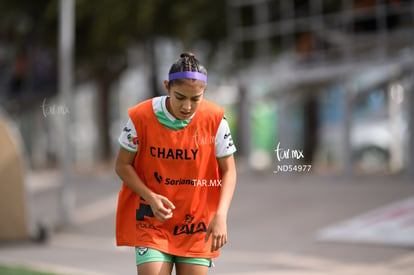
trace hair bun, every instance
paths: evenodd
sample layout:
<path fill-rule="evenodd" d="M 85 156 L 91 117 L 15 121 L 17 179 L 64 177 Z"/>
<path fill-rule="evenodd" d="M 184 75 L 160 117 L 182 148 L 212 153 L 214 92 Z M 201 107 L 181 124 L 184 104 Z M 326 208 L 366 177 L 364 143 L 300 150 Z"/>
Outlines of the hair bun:
<path fill-rule="evenodd" d="M 181 53 L 180 57 L 182 58 L 189 57 L 195 58 L 195 57 L 194 53 L 188 52 L 183 52 L 185 53 Z"/>

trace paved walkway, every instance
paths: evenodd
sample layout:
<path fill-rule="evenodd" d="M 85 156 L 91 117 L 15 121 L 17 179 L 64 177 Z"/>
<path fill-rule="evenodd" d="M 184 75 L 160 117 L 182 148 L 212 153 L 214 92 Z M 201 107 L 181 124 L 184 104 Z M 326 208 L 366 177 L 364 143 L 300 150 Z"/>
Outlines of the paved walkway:
<path fill-rule="evenodd" d="M 240 172 L 237 189 L 229 216 L 229 243 L 223 250 L 209 274 L 267 275 L 272 274 L 288 275 L 307 274 L 313 275 L 326 274 L 361 274 L 392 275 L 414 274 L 414 252 L 412 248 L 393 246 L 323 242 L 316 240 L 317 232 L 334 223 L 414 195 L 414 184 L 410 180 L 395 177 L 357 178 L 349 179 L 330 176 L 301 175 L 277 176 L 271 172 L 259 174 Z M 24 265 L 61 274 L 78 274 L 103 275 L 136 274 L 134 263 L 134 251 L 130 248 L 116 247 L 114 237 L 114 223 L 117 193 L 120 187 L 119 181 L 110 169 L 101 169 L 90 172 L 78 172 L 72 177 L 74 191 L 76 195 L 76 208 L 72 225 L 64 228 L 58 226 L 59 208 L 58 189 L 59 175 L 56 171 L 46 171 L 31 173 L 28 178 L 28 190 L 30 194 L 30 209 L 35 221 L 47 224 L 53 231 L 47 243 L 41 244 L 28 241 L 0 244 L 0 264 Z"/>

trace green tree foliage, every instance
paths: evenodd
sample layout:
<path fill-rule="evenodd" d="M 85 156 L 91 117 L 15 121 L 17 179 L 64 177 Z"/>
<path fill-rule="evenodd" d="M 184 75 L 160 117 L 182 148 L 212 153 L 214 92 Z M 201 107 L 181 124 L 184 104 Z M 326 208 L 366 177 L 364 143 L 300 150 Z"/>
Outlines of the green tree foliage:
<path fill-rule="evenodd" d="M 159 36 L 180 39 L 186 49 L 191 49 L 194 44 L 200 40 L 210 43 L 210 53 L 214 53 L 216 47 L 226 36 L 225 1 L 194 0 L 190 1 L 178 0 L 174 1 L 166 0 L 75 0 L 76 31 L 75 54 L 76 78 L 78 82 L 84 79 L 93 79 L 98 83 L 101 100 L 98 104 L 100 118 L 102 118 L 99 126 L 104 158 L 110 158 L 109 119 L 109 89 L 112 83 L 116 80 L 126 67 L 126 48 L 135 43 L 140 43 L 148 45 L 149 66 L 155 74 L 154 58 L 152 54 L 154 38 Z M 21 27 L 23 36 L 42 36 L 53 49 L 57 50 L 57 41 L 59 0 L 16 0 L 14 1 L 0 1 L 0 33 L 7 33 L 8 28 Z"/>

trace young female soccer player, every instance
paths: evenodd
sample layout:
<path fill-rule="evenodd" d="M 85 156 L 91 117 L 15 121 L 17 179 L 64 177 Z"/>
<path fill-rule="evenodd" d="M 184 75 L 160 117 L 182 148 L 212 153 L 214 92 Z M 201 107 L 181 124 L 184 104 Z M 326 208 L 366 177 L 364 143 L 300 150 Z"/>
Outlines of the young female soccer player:
<path fill-rule="evenodd" d="M 215 104 L 203 99 L 207 81 L 207 72 L 192 53 L 183 53 L 177 61 L 171 66 L 168 79 L 163 82 L 168 95 L 154 98 L 143 102 L 128 110 L 129 119 L 119 138 L 120 148 L 116 161 L 115 170 L 124 183 L 119 194 L 116 224 L 117 245 L 135 246 L 137 270 L 139 275 L 171 274 L 174 264 L 177 275 L 206 274 L 213 258 L 218 257 L 220 248 L 227 243 L 227 227 L 226 220 L 236 183 L 236 171 L 233 154 L 236 150 L 232 140 L 228 124 L 224 116 L 224 109 Z"/>

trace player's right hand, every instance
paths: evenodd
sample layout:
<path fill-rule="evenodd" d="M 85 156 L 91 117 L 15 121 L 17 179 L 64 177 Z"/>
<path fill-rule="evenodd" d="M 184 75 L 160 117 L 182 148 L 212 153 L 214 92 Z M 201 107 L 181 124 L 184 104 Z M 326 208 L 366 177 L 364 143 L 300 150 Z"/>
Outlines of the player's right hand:
<path fill-rule="evenodd" d="M 153 212 L 154 216 L 160 221 L 163 222 L 168 219 L 170 219 L 173 215 L 173 211 L 175 208 L 174 204 L 165 197 L 161 195 L 157 194 L 154 194 L 151 199 L 149 203 Z"/>

